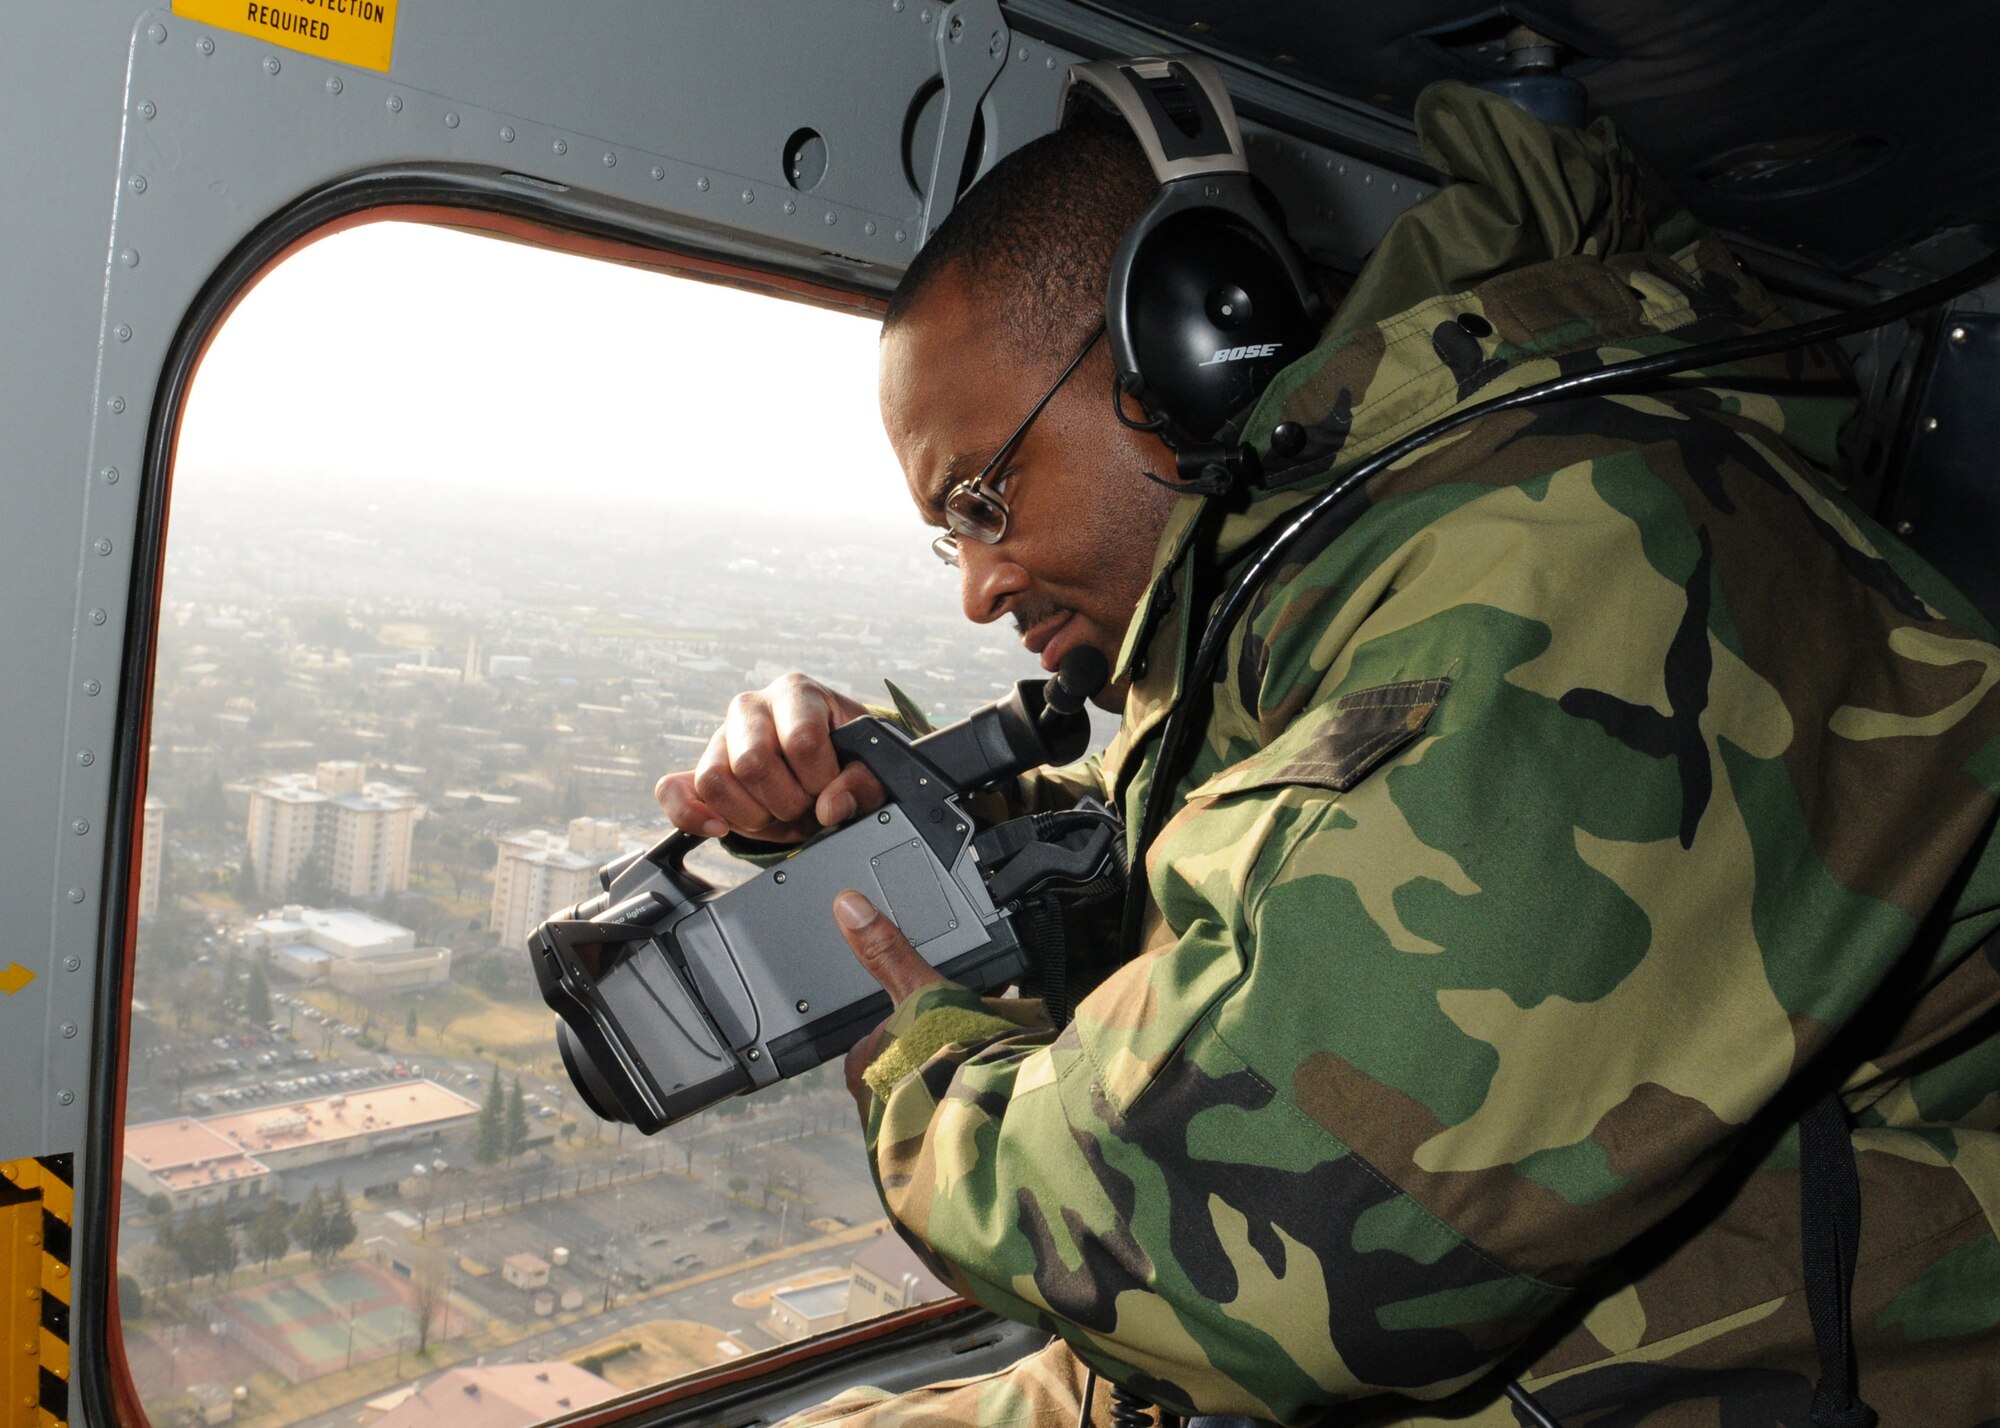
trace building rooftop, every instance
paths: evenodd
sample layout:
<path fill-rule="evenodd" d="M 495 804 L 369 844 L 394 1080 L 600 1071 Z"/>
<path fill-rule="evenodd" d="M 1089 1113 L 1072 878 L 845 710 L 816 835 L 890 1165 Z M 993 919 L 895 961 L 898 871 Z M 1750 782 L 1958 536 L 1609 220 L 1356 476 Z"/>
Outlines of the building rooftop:
<path fill-rule="evenodd" d="M 198 1119 L 182 1118 L 127 1127 L 125 1134 L 124 1154 L 170 1190 L 181 1190 L 268 1174 L 268 1169 L 238 1148 L 236 1144 Z"/>
<path fill-rule="evenodd" d="M 850 1285 L 843 1280 L 830 1283 L 778 1291 L 772 1294 L 773 1301 L 782 1303 L 809 1320 L 844 1313 L 848 1302 Z"/>
<path fill-rule="evenodd" d="M 594 1374 L 565 1361 L 452 1369 L 417 1390 L 377 1421 L 371 1428 L 427 1428 L 442 1421 L 456 1428 L 519 1428 L 587 1408 L 619 1394 L 620 1390 Z"/>
<path fill-rule="evenodd" d="M 911 1302 L 949 1296 L 953 1291 L 936 1276 L 895 1232 L 884 1232 L 870 1247 L 852 1260 L 853 1267 L 886 1284 L 899 1286 L 907 1280 L 914 1280 L 914 1291 Z"/>
<path fill-rule="evenodd" d="M 355 908 L 319 909 L 290 904 L 254 921 L 249 929 L 273 943 L 310 940 L 315 946 L 350 957 L 362 957 L 407 948 L 415 940 L 412 930 Z"/>
<path fill-rule="evenodd" d="M 427 1079 L 394 1083 L 364 1091 L 324 1096 L 209 1117 L 202 1124 L 232 1145 L 254 1155 L 400 1130 L 417 1129 L 478 1114 L 477 1104 Z"/>

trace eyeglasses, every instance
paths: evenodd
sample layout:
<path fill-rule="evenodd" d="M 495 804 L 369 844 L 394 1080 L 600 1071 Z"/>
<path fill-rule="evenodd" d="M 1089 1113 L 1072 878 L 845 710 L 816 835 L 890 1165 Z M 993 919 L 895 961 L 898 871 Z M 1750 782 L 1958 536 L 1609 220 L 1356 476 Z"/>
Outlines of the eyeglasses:
<path fill-rule="evenodd" d="M 1015 476 L 1011 472 L 989 481 L 993 474 L 1015 450 L 1036 418 L 1078 367 L 1106 330 L 1100 322 L 1068 365 L 1032 407 L 1019 425 L 974 477 L 955 483 L 947 492 L 942 503 L 947 531 L 933 539 L 931 549 L 949 567 L 959 566 L 959 542 L 962 537 L 992 546 L 1005 537 L 1012 514 L 1003 493 Z"/>

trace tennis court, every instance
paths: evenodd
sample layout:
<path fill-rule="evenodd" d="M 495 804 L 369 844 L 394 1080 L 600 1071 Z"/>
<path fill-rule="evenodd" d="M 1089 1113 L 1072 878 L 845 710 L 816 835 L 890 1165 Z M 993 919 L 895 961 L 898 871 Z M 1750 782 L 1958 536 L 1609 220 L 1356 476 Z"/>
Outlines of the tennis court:
<path fill-rule="evenodd" d="M 232 1335 L 264 1363 L 296 1383 L 395 1353 L 400 1341 L 415 1344 L 414 1314 L 407 1308 L 409 1285 L 394 1275 L 371 1265 L 347 1265 L 334 1269 L 313 1271 L 285 1280 L 232 1292 L 217 1303 Z"/>

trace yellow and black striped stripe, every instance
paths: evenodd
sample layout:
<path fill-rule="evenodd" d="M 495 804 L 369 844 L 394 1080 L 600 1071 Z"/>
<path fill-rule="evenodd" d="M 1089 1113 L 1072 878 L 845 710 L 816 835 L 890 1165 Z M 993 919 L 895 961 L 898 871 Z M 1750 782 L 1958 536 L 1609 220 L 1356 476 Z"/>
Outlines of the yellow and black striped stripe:
<path fill-rule="evenodd" d="M 0 1424 L 7 1428 L 49 1428 L 69 1422 L 71 1266 L 74 1206 L 73 1159 L 68 1153 L 0 1163 L 0 1215 L 18 1252 L 6 1257 L 8 1314 L 0 1315 L 0 1323 L 19 1324 L 25 1332 L 8 1336 L 5 1373 L 0 1375 L 8 1394 L 0 1404 Z"/>

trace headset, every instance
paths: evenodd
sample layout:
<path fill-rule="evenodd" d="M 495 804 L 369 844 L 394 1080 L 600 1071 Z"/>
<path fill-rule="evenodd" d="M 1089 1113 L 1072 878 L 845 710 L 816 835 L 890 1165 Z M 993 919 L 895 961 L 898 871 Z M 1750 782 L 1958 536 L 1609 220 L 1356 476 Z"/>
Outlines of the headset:
<path fill-rule="evenodd" d="M 1126 424 L 1157 432 L 1174 452 L 1181 477 L 1215 479 L 1218 465 L 1232 482 L 1258 475 L 1256 452 L 1234 439 L 1228 425 L 1289 365 L 1316 345 L 1327 313 L 1301 254 L 1287 236 L 1273 204 L 1253 180 L 1234 109 L 1215 66 L 1199 56 L 1180 54 L 1073 64 L 1062 89 L 1060 119 L 1068 124 L 1086 107 L 1108 109 L 1131 127 L 1160 185 L 1160 192 L 1129 228 L 1114 255 L 1107 284 L 1106 333 L 1120 392 L 1137 400 L 1147 415 L 1143 423 L 1118 412 Z"/>

